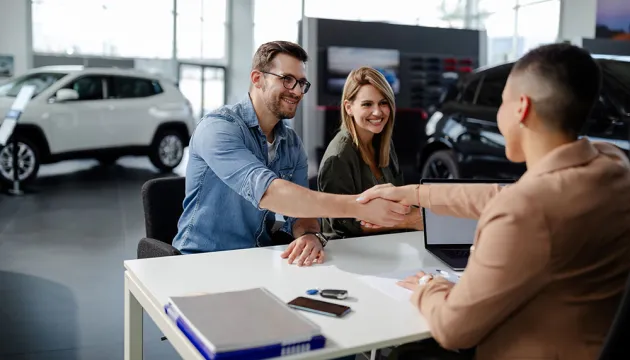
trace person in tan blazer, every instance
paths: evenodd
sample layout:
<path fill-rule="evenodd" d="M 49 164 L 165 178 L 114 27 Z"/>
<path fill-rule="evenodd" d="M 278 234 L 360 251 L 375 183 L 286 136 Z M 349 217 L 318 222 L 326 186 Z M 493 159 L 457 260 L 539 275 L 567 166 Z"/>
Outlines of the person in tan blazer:
<path fill-rule="evenodd" d="M 475 359 L 483 360 L 506 359 L 537 359 L 584 360 L 597 358 L 618 307 L 630 269 L 630 164 L 625 154 L 613 144 L 594 143 L 577 135 L 583 128 L 600 91 L 601 74 L 598 66 L 586 51 L 568 44 L 553 44 L 534 49 L 515 64 L 503 92 L 503 102 L 498 113 L 498 126 L 505 139 L 507 156 L 510 161 L 527 163 L 527 171 L 516 183 L 501 188 L 497 185 L 473 184 L 443 184 L 396 187 L 382 184 L 365 192 L 357 200 L 363 203 L 379 197 L 409 205 L 420 205 L 440 214 L 477 219 L 478 224 L 467 267 L 456 285 L 444 279 L 420 273 L 398 283 L 414 292 L 411 299 L 429 324 L 434 338 L 444 349 L 476 349 Z M 421 360 L 422 354 L 414 353 L 407 357 Z"/>

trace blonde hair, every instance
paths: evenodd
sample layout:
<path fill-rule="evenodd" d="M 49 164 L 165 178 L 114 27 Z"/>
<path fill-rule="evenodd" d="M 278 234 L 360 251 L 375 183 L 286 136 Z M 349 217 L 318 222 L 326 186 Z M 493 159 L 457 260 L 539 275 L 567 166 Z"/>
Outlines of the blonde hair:
<path fill-rule="evenodd" d="M 390 150 L 393 129 L 395 116 L 395 99 L 394 92 L 382 73 L 370 67 L 364 66 L 351 71 L 346 80 L 343 90 L 341 108 L 341 128 L 347 130 L 352 138 L 354 145 L 358 148 L 364 162 L 371 166 L 385 167 L 389 166 Z M 362 144 L 357 134 L 356 125 L 352 116 L 348 114 L 345 108 L 345 101 L 353 102 L 360 88 L 365 85 L 373 85 L 384 96 L 387 101 L 390 108 L 389 118 L 384 129 L 378 136 L 380 136 L 380 149 L 378 149 L 379 159 L 379 164 L 376 164 L 373 158 L 369 156 L 368 148 L 368 144 Z"/>

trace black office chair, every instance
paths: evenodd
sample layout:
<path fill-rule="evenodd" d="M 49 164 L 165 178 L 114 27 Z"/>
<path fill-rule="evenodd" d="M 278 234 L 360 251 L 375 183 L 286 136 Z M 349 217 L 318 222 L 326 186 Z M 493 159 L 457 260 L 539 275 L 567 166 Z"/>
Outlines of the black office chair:
<path fill-rule="evenodd" d="M 183 211 L 183 202 L 185 195 L 185 177 L 168 177 L 149 180 L 142 186 L 142 196 L 145 220 L 146 237 L 139 241 L 137 251 L 137 255 L 138 259 L 147 258 L 181 255 L 181 252 L 172 246 L 172 241 L 177 233 L 177 223 Z"/>
<path fill-rule="evenodd" d="M 625 290 L 619 307 L 601 351 L 599 359 L 602 360 L 623 360 L 630 359 L 630 342 L 628 341 L 630 338 L 630 275 L 627 280 Z"/>

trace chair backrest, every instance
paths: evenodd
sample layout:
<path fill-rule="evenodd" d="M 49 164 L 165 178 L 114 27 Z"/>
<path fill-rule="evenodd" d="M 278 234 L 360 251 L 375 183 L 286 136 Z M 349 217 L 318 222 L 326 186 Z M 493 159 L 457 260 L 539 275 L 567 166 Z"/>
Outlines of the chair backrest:
<path fill-rule="evenodd" d="M 142 195 L 145 219 L 146 236 L 170 244 L 177 233 L 178 229 L 177 227 L 178 221 L 183 211 L 183 201 L 185 197 L 185 177 L 168 177 L 154 179 L 147 181 L 142 188 Z"/>
<path fill-rule="evenodd" d="M 602 348 L 599 359 L 604 360 L 630 359 L 630 277 L 629 275 L 626 285 L 625 291 L 609 332 Z"/>

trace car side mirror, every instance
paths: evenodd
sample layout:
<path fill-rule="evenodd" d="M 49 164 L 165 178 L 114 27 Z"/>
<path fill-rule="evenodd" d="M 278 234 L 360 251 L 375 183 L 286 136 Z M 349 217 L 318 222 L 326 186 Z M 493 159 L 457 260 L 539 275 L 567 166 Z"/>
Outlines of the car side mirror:
<path fill-rule="evenodd" d="M 58 102 L 63 102 L 75 100 L 79 99 L 79 95 L 77 91 L 72 89 L 60 89 L 56 92 L 55 101 Z"/>

